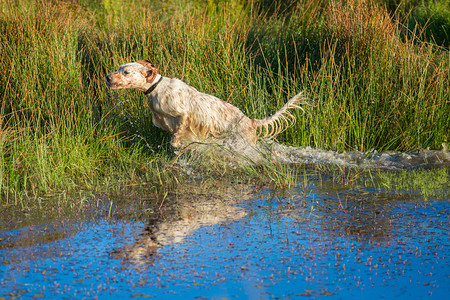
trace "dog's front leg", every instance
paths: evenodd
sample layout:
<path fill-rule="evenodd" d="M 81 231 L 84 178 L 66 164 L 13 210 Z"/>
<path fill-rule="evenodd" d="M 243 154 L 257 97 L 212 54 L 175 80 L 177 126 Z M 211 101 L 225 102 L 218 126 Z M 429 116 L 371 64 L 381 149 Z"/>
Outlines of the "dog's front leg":
<path fill-rule="evenodd" d="M 188 135 L 189 121 L 189 117 L 184 115 L 180 117 L 179 116 L 179 121 L 177 130 L 176 131 L 173 136 L 171 144 L 174 148 L 178 148 L 182 145 L 182 141 L 188 140 L 187 139 Z"/>

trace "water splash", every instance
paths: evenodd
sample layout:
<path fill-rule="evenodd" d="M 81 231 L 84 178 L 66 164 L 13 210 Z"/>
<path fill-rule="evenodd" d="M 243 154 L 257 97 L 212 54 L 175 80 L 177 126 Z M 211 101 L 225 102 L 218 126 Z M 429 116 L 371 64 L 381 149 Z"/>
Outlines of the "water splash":
<path fill-rule="evenodd" d="M 231 135 L 226 138 L 221 140 L 208 143 L 193 143 L 178 153 L 186 152 L 189 148 L 194 155 L 203 156 L 207 156 L 215 159 L 220 158 L 232 164 L 241 164 L 252 163 L 259 164 L 270 161 L 286 165 L 332 165 L 344 167 L 354 167 L 368 169 L 375 169 L 398 170 L 422 167 L 426 168 L 443 167 L 450 167 L 450 152 L 446 149 L 439 151 L 420 149 L 415 151 L 403 152 L 390 151 L 384 152 L 380 152 L 373 150 L 365 152 L 357 151 L 347 151 L 341 152 L 329 150 L 325 150 L 309 147 L 298 147 L 288 146 L 266 139 L 262 139 L 255 145 L 250 145 L 239 136 Z"/>

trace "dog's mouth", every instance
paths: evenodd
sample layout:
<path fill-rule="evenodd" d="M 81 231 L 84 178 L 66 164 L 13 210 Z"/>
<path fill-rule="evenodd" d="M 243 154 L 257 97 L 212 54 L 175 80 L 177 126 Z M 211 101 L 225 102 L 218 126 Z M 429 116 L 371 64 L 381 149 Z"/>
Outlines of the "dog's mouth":
<path fill-rule="evenodd" d="M 116 85 L 110 82 L 108 82 L 106 83 L 108 87 L 112 89 L 116 89 L 118 87 Z"/>
<path fill-rule="evenodd" d="M 108 87 L 114 89 L 119 88 L 116 86 L 118 85 L 114 83 L 112 78 L 111 74 L 109 74 L 104 78 L 106 79 L 106 83 Z"/>

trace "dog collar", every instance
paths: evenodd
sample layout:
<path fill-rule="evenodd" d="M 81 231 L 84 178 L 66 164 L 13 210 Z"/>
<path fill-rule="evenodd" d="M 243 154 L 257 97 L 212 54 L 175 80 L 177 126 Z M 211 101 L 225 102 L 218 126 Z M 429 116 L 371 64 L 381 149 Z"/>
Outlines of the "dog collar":
<path fill-rule="evenodd" d="M 147 95 L 151 93 L 157 86 L 162 80 L 164 78 L 161 76 L 159 80 L 144 92 L 145 95 Z"/>

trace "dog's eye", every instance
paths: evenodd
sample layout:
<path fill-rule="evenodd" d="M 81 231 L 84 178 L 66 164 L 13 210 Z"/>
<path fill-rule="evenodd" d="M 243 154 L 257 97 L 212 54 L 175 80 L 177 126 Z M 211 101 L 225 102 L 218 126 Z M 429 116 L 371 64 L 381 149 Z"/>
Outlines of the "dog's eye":
<path fill-rule="evenodd" d="M 123 73 L 124 75 L 128 75 L 130 73 L 128 71 L 124 71 Z"/>

